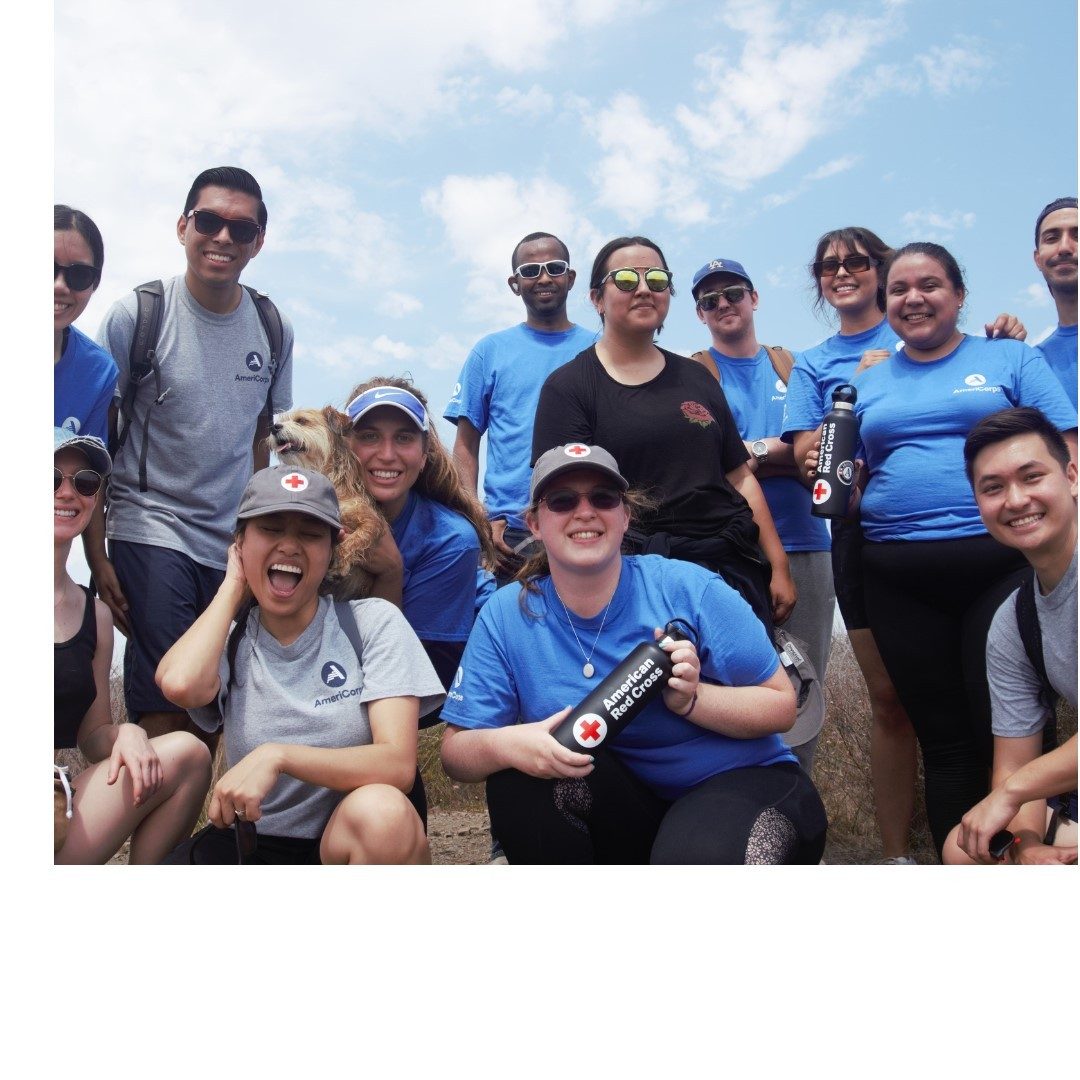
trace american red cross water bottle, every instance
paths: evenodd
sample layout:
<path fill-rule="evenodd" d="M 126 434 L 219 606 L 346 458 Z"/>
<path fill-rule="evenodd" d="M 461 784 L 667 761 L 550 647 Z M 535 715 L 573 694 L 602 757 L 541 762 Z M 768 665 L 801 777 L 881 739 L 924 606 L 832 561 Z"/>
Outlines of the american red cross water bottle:
<path fill-rule="evenodd" d="M 602 682 L 581 701 L 552 733 L 559 743 L 576 752 L 588 752 L 621 732 L 666 687 L 674 666 L 668 653 L 660 648 L 660 642 L 649 641 L 640 643 L 620 662 Z M 684 641 L 685 637 L 672 622 L 665 627 L 667 638 Z"/>
<path fill-rule="evenodd" d="M 854 411 L 857 392 L 852 384 L 842 384 L 832 392 L 833 406 L 822 422 L 817 471 L 812 489 L 812 515 L 820 517 L 842 517 L 846 515 L 855 475 L 854 455 L 859 439 L 859 423 Z"/>

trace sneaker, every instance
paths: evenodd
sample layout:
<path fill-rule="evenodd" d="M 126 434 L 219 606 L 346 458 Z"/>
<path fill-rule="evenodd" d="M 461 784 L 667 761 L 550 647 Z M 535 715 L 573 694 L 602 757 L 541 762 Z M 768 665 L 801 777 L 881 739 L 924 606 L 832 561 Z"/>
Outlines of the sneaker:
<path fill-rule="evenodd" d="M 489 865 L 508 865 L 508 861 L 499 841 L 492 835 L 492 842 L 488 862 Z"/>
<path fill-rule="evenodd" d="M 904 855 L 884 858 L 878 863 L 881 865 L 918 865 L 916 859 L 909 853 Z"/>

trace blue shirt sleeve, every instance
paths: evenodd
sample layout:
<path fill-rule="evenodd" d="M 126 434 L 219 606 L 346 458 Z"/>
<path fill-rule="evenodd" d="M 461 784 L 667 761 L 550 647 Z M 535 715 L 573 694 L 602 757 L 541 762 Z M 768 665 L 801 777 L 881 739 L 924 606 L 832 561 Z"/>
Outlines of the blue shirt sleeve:
<path fill-rule="evenodd" d="M 490 366 L 487 362 L 480 343 L 471 350 L 461 370 L 454 393 L 443 414 L 445 419 L 454 422 L 464 416 L 481 435 L 487 430 L 489 423 L 489 409 L 492 391 Z"/>
<path fill-rule="evenodd" d="M 494 611 L 499 605 L 493 602 L 483 608 L 469 636 L 458 672 L 448 692 L 441 718 L 449 724 L 468 729 L 501 727 L 516 723 L 520 713 L 518 690 L 509 656 L 505 648 L 506 634 L 500 633 Z"/>

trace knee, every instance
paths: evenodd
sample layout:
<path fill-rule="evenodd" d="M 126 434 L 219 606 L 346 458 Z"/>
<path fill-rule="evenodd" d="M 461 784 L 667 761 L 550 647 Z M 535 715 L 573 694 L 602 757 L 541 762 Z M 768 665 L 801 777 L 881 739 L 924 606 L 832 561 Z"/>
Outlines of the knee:
<path fill-rule="evenodd" d="M 949 832 L 942 849 L 941 854 L 942 863 L 946 865 L 974 865 L 973 860 L 959 847 L 958 840 L 959 824 Z"/>
<path fill-rule="evenodd" d="M 875 721 L 889 729 L 909 728 L 910 723 L 895 687 L 886 673 L 882 672 L 876 677 L 867 679 L 867 686 L 872 716 Z"/>
<path fill-rule="evenodd" d="M 386 784 L 371 784 L 355 790 L 345 797 L 334 812 L 324 833 L 321 851 L 325 862 L 392 864 L 428 861 L 428 847 L 422 824 L 416 810 L 400 790 Z"/>
<path fill-rule="evenodd" d="M 165 767 L 174 769 L 179 780 L 194 779 L 209 783 L 212 766 L 211 755 L 207 745 L 194 735 L 185 731 L 173 731 L 151 739 L 151 743 Z"/>

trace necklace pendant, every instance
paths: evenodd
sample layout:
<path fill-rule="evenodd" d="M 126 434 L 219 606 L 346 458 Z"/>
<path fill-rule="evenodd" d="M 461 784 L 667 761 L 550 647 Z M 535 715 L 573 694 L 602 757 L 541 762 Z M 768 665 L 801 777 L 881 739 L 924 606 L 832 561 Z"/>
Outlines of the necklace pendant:
<path fill-rule="evenodd" d="M 582 670 L 584 677 L 591 678 L 595 673 L 595 669 L 591 662 L 586 662 L 583 667 Z"/>

